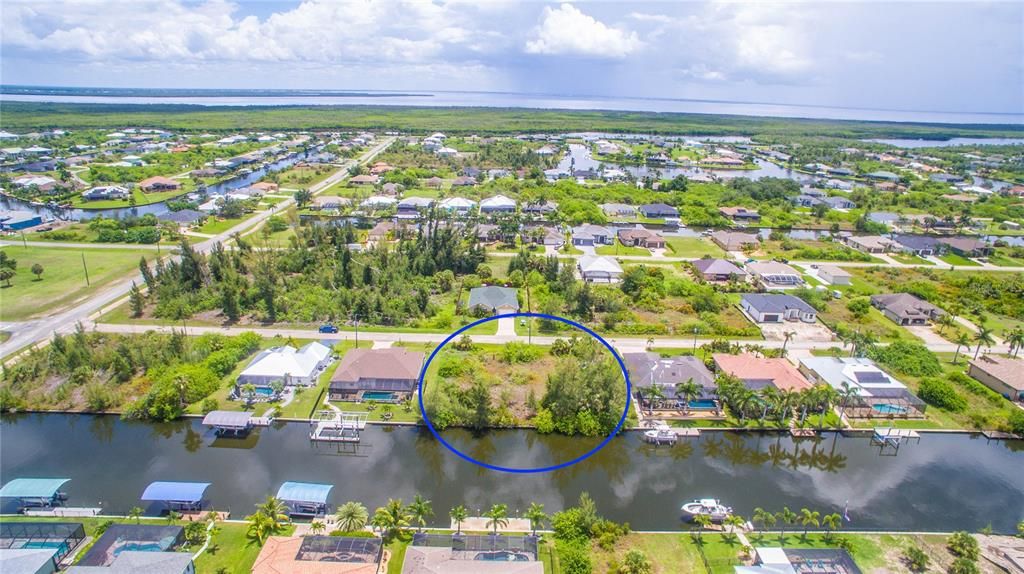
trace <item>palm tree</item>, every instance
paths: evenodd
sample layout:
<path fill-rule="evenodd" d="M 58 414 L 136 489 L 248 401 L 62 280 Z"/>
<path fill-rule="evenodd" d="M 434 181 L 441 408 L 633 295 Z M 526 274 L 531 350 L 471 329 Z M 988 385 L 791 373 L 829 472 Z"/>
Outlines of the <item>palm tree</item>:
<path fill-rule="evenodd" d="M 832 532 L 840 529 L 842 524 L 842 517 L 837 513 L 833 513 L 823 517 L 822 523 L 826 531 L 825 536 L 826 540 L 830 540 L 832 536 Z"/>
<path fill-rule="evenodd" d="M 965 347 L 969 350 L 972 341 L 969 334 L 961 331 L 958 335 L 955 341 L 957 345 L 956 352 L 953 360 L 953 364 L 957 364 L 958 357 L 961 349 L 961 347 Z"/>
<path fill-rule="evenodd" d="M 256 512 L 246 517 L 246 519 L 249 523 L 248 532 L 248 536 L 256 540 L 261 544 L 265 541 L 268 536 L 276 531 L 273 520 L 268 516 L 260 512 Z"/>
<path fill-rule="evenodd" d="M 494 534 L 497 535 L 497 531 L 499 527 L 507 527 L 509 522 L 508 519 L 508 508 L 506 504 L 495 504 L 483 515 L 488 518 L 486 525 L 488 527 L 493 527 Z"/>
<path fill-rule="evenodd" d="M 734 399 L 736 409 L 739 411 L 741 424 L 745 422 L 747 411 L 758 402 L 758 395 L 753 391 L 745 388 L 738 391 L 735 400 Z"/>
<path fill-rule="evenodd" d="M 806 540 L 810 526 L 814 526 L 816 528 L 820 526 L 820 513 L 817 511 L 811 511 L 806 508 L 802 508 L 801 511 L 800 523 L 804 526 L 803 539 Z"/>
<path fill-rule="evenodd" d="M 981 346 L 984 345 L 989 348 L 996 343 L 993 334 L 993 330 L 984 326 L 980 326 L 974 337 L 974 341 L 978 343 L 974 356 L 975 361 L 980 353 Z"/>
<path fill-rule="evenodd" d="M 787 507 L 784 507 L 782 511 L 776 514 L 781 524 L 780 535 L 780 540 L 785 541 L 786 526 L 795 523 L 798 516 Z"/>
<path fill-rule="evenodd" d="M 172 510 L 168 512 L 167 517 L 166 517 L 168 525 L 172 524 L 173 522 L 182 518 L 182 513 Z"/>
<path fill-rule="evenodd" d="M 760 537 L 763 533 L 763 528 L 767 525 L 767 521 L 766 517 L 771 514 L 760 507 L 755 507 L 751 520 L 754 525 L 760 525 L 758 532 Z"/>
<path fill-rule="evenodd" d="M 938 327 L 938 331 L 940 335 L 943 334 L 944 330 L 948 328 L 952 328 L 954 326 L 955 322 L 954 318 L 948 314 L 944 314 L 939 316 L 936 320 Z"/>
<path fill-rule="evenodd" d="M 141 507 L 137 506 L 133 506 L 129 511 L 127 515 L 129 519 L 134 519 L 137 525 L 140 523 L 140 519 L 144 511 Z"/>
<path fill-rule="evenodd" d="M 677 396 L 682 398 L 684 403 L 684 412 L 688 413 L 690 408 L 689 406 L 690 402 L 700 396 L 703 390 L 702 386 L 694 381 L 692 377 L 685 382 L 677 383 L 675 386 L 675 392 Z"/>
<path fill-rule="evenodd" d="M 697 536 L 698 544 L 700 543 L 703 530 L 711 526 L 712 522 L 711 517 L 705 514 L 698 514 L 694 517 L 693 521 L 697 528 L 696 532 Z"/>
<path fill-rule="evenodd" d="M 315 535 L 321 535 L 325 532 L 326 527 L 324 523 L 320 521 L 313 521 L 310 525 L 310 531 Z"/>
<path fill-rule="evenodd" d="M 462 505 L 458 505 L 450 510 L 449 515 L 451 519 L 457 526 L 457 533 L 461 535 L 461 525 L 463 521 L 467 519 L 468 515 L 466 508 Z"/>
<path fill-rule="evenodd" d="M 419 526 L 418 530 L 421 532 L 427 521 L 425 520 L 435 515 L 430 501 L 423 498 L 421 495 L 417 494 L 407 508 L 408 513 L 412 521 L 415 521 Z"/>
<path fill-rule="evenodd" d="M 1005 338 L 1010 346 L 1010 353 L 1016 358 L 1019 352 L 1024 346 L 1024 328 L 1018 327 L 1005 334 Z"/>
<path fill-rule="evenodd" d="M 267 517 L 271 532 L 276 532 L 282 528 L 284 524 L 288 523 L 290 520 L 287 507 L 283 501 L 273 496 L 268 496 L 263 503 L 256 505 L 257 510 L 256 514 L 260 514 Z"/>
<path fill-rule="evenodd" d="M 831 385 L 823 384 L 818 386 L 815 393 L 819 404 L 822 409 L 818 427 L 819 432 L 824 427 L 824 423 L 828 414 L 838 399 L 839 394 Z"/>
<path fill-rule="evenodd" d="M 385 506 L 376 509 L 373 519 L 374 526 L 380 529 L 383 535 L 388 538 L 399 532 L 410 524 L 410 518 L 406 508 L 401 499 L 389 499 Z"/>
<path fill-rule="evenodd" d="M 336 514 L 336 518 L 340 528 L 346 532 L 351 532 L 363 529 L 366 525 L 369 517 L 367 508 L 363 504 L 354 501 L 350 501 L 341 505 L 338 509 Z"/>
<path fill-rule="evenodd" d="M 654 384 L 644 391 L 644 394 L 648 404 L 648 409 L 652 410 L 656 408 L 656 405 L 661 403 L 665 396 L 663 391 L 659 385 Z"/>
<path fill-rule="evenodd" d="M 762 406 L 762 411 L 759 419 L 763 424 L 763 422 L 772 406 L 777 406 L 778 402 L 778 394 L 777 389 L 773 386 L 769 385 L 762 388 L 758 393 L 758 399 Z"/>
<path fill-rule="evenodd" d="M 536 537 L 536 532 L 539 527 L 543 527 L 544 522 L 547 520 L 547 516 L 544 510 L 544 504 L 531 503 L 524 516 L 529 520 L 531 525 L 532 535 Z"/>
<path fill-rule="evenodd" d="M 736 538 L 735 531 L 739 529 L 741 530 L 746 522 L 746 521 L 742 516 L 734 514 L 726 517 L 723 523 L 726 526 L 732 527 L 732 531 L 728 533 L 731 538 Z"/>
<path fill-rule="evenodd" d="M 795 332 L 788 331 L 784 333 L 784 342 L 780 354 L 783 359 L 786 355 L 786 347 L 788 343 L 796 334 Z"/>

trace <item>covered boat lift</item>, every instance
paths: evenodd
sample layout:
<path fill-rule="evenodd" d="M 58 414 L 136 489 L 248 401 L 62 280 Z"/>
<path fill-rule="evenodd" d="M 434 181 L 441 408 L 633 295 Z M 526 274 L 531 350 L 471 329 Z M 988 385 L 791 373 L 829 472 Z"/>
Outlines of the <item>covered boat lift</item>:
<path fill-rule="evenodd" d="M 290 516 L 309 516 L 314 517 L 327 515 L 327 500 L 333 485 L 325 484 L 294 482 L 284 482 L 278 490 L 276 497 L 282 501 L 288 507 Z"/>
<path fill-rule="evenodd" d="M 158 502 L 164 504 L 168 510 L 181 510 L 190 511 L 201 510 L 206 503 L 204 496 L 211 483 L 191 482 L 172 482 L 156 481 L 147 486 L 140 499 L 149 502 Z"/>
<path fill-rule="evenodd" d="M 35 507 L 42 508 L 49 508 L 62 505 L 67 499 L 67 495 L 59 490 L 71 478 L 18 478 L 10 481 L 0 488 L 0 499 L 6 498 L 18 500 L 18 510 Z"/>
<path fill-rule="evenodd" d="M 242 436 L 248 433 L 254 425 L 252 413 L 239 411 L 226 411 L 219 410 L 212 411 L 205 416 L 202 422 L 203 425 L 214 428 L 218 436 Z"/>

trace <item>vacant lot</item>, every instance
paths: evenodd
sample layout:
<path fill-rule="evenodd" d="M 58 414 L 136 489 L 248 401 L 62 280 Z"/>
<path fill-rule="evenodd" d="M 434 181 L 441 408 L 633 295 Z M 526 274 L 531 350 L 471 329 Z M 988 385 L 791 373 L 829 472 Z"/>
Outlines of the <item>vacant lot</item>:
<path fill-rule="evenodd" d="M 16 274 L 9 287 L 4 282 L 0 288 L 0 321 L 24 320 L 43 313 L 51 313 L 86 297 L 112 281 L 126 276 L 137 267 L 141 251 L 128 249 L 109 249 L 37 247 L 20 247 L 11 246 L 1 248 L 9 257 L 17 260 Z M 38 280 L 31 270 L 34 264 L 43 266 L 43 272 Z M 88 284 L 85 278 L 88 269 Z"/>

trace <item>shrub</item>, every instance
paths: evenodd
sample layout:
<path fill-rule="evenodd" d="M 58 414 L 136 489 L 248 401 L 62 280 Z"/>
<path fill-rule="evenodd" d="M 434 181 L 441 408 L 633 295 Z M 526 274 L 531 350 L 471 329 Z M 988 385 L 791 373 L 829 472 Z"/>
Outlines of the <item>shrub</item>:
<path fill-rule="evenodd" d="M 201 409 L 203 414 L 207 414 L 218 409 L 219 408 L 219 404 L 217 400 L 211 397 L 206 397 L 208 398 L 204 399 L 201 405 Z"/>
<path fill-rule="evenodd" d="M 1015 408 L 1010 413 L 1008 417 L 1008 423 L 1010 432 L 1024 437 L 1024 411 Z"/>
<path fill-rule="evenodd" d="M 864 297 L 859 297 L 849 301 L 847 305 L 848 309 L 854 317 L 859 319 L 865 317 L 869 312 L 871 306 L 868 298 Z"/>
<path fill-rule="evenodd" d="M 965 557 L 959 557 L 950 566 L 948 570 L 949 574 L 979 574 L 980 570 L 975 562 Z"/>
<path fill-rule="evenodd" d="M 540 357 L 544 351 L 539 347 L 516 341 L 507 343 L 502 347 L 500 357 L 502 362 L 509 364 L 526 363 L 532 362 Z"/>
<path fill-rule="evenodd" d="M 653 573 L 653 567 L 650 561 L 647 557 L 645 553 L 637 549 L 632 549 L 627 552 L 624 558 L 623 563 L 617 570 L 619 574 L 649 574 Z"/>
<path fill-rule="evenodd" d="M 559 540 L 572 542 L 585 540 L 589 538 L 590 534 L 583 511 L 576 507 L 572 507 L 560 512 L 556 512 L 551 518 L 551 523 L 555 538 Z"/>
<path fill-rule="evenodd" d="M 960 412 L 966 409 L 967 405 L 966 399 L 959 395 L 953 386 L 944 380 L 935 378 L 927 378 L 921 380 L 918 394 L 922 400 L 928 403 L 952 412 Z"/>
<path fill-rule="evenodd" d="M 941 375 L 943 371 L 941 364 L 936 356 L 922 344 L 904 341 L 897 341 L 887 346 L 870 348 L 868 352 L 869 357 L 901 374 L 920 377 Z"/>
<path fill-rule="evenodd" d="M 928 567 L 930 560 L 929 556 L 917 546 L 911 546 L 904 551 L 904 559 L 909 569 L 913 572 L 917 573 L 926 571 Z"/>
<path fill-rule="evenodd" d="M 973 561 L 977 560 L 979 553 L 979 546 L 977 540 L 969 533 L 965 531 L 959 531 L 952 534 L 947 541 L 948 548 L 956 556 Z"/>
<path fill-rule="evenodd" d="M 574 544 L 572 545 L 565 545 L 559 549 L 560 562 L 562 567 L 561 572 L 565 574 L 590 574 L 593 569 L 592 562 L 588 550 L 581 545 Z"/>

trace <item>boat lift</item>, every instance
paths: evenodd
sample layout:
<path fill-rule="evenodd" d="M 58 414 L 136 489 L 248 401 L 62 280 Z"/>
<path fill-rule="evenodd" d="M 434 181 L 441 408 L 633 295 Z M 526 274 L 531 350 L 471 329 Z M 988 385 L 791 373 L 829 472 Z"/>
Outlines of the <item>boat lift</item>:
<path fill-rule="evenodd" d="M 890 427 L 881 427 L 873 429 L 872 443 L 879 446 L 881 454 L 885 454 L 888 446 L 892 448 L 891 455 L 897 454 L 900 446 L 903 442 L 911 440 L 920 441 L 921 435 L 916 431 L 909 429 L 902 429 Z"/>
<path fill-rule="evenodd" d="M 367 412 L 348 412 L 324 410 L 318 412 L 317 418 L 310 421 L 310 430 L 309 437 L 311 441 L 358 443 L 361 439 L 361 431 L 365 428 L 368 416 Z"/>

